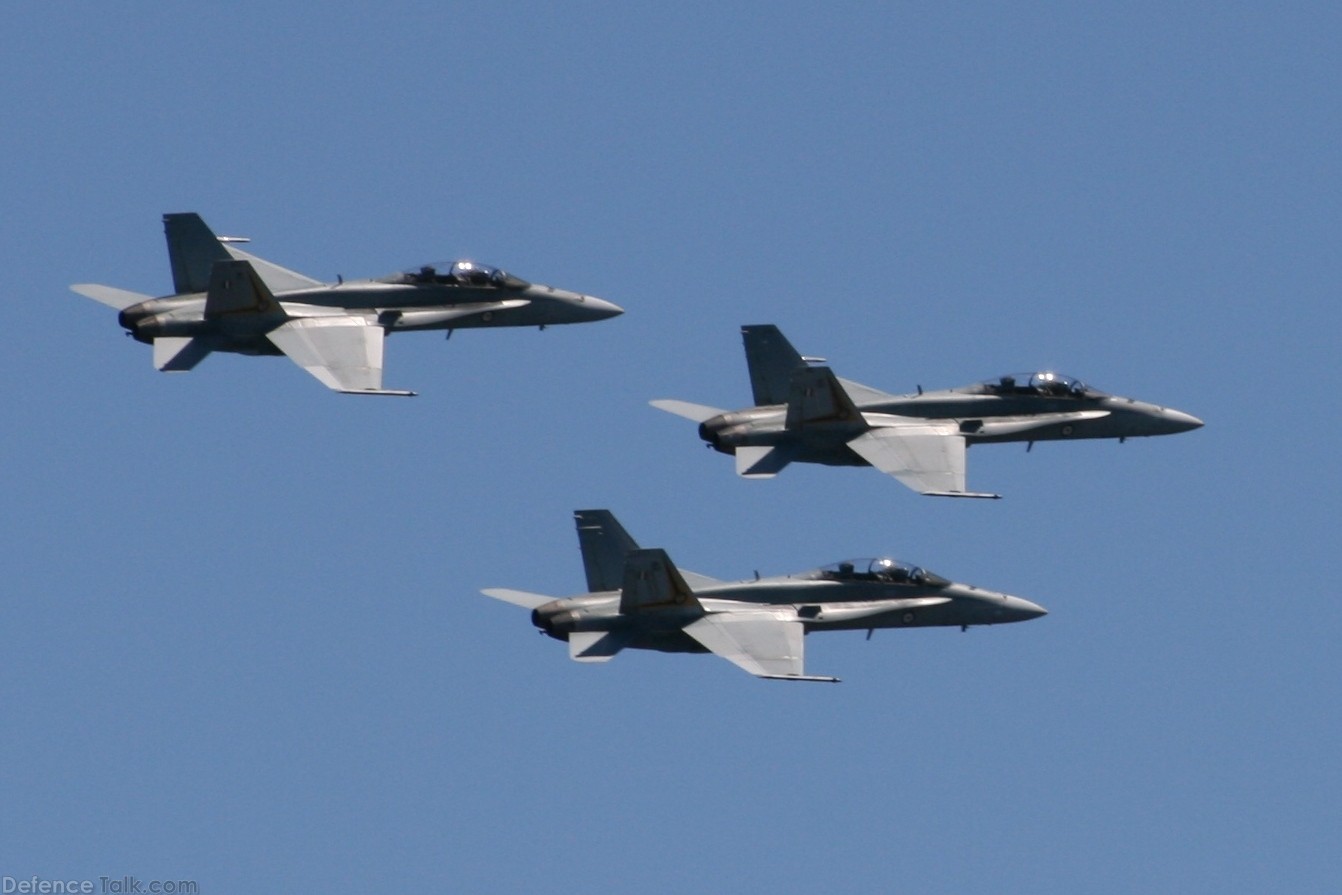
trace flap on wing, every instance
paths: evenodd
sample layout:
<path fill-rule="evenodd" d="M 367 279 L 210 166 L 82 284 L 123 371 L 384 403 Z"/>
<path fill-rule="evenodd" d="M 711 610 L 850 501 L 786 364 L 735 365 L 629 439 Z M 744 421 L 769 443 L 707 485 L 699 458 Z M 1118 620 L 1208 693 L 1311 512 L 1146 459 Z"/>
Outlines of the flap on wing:
<path fill-rule="evenodd" d="M 330 388 L 344 392 L 381 393 L 384 338 L 384 330 L 359 316 L 295 318 L 268 333 L 268 338 L 296 363 Z"/>
<path fill-rule="evenodd" d="M 848 446 L 871 465 L 918 492 L 952 494 L 965 492 L 965 440 L 951 428 L 915 424 L 872 429 L 848 442 Z"/>
<path fill-rule="evenodd" d="M 624 632 L 602 631 L 582 631 L 568 634 L 570 658 L 580 662 L 606 662 L 615 656 L 629 641 L 630 635 Z"/>
<path fill-rule="evenodd" d="M 829 367 L 808 367 L 794 371 L 790 380 L 785 427 L 791 431 L 808 424 L 861 421 L 861 415 Z"/>
<path fill-rule="evenodd" d="M 285 313 L 271 292 L 248 261 L 216 261 L 211 269 L 203 316 L 208 320 L 241 315 L 259 315 L 283 318 Z"/>
<path fill-rule="evenodd" d="M 631 550 L 626 557 L 621 590 L 620 611 L 623 615 L 674 608 L 700 607 L 692 591 L 662 548 Z"/>
<path fill-rule="evenodd" d="M 737 474 L 743 477 L 760 478 L 772 478 L 793 460 L 792 453 L 785 448 L 776 446 L 742 446 L 735 449 L 736 468 Z"/>
<path fill-rule="evenodd" d="M 804 674 L 804 629 L 801 621 L 780 619 L 765 613 L 720 613 L 704 616 L 684 628 L 684 632 L 715 654 L 724 658 L 751 674 L 762 677 L 793 679 L 809 679 Z"/>
<path fill-rule="evenodd" d="M 168 372 L 182 372 L 191 370 L 212 351 L 212 347 L 207 340 L 197 337 L 161 337 L 153 339 L 153 363 L 158 370 Z"/>

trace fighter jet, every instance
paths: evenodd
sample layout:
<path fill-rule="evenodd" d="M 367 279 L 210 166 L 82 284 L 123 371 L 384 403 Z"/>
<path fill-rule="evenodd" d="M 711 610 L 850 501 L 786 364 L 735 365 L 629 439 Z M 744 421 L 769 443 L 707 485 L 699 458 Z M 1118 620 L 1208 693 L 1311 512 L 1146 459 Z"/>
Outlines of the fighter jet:
<path fill-rule="evenodd" d="M 663 549 L 641 549 L 608 510 L 578 510 L 575 518 L 589 594 L 560 599 L 511 589 L 485 589 L 484 595 L 531 610 L 531 622 L 549 637 L 568 642 L 570 657 L 579 662 L 607 662 L 624 648 L 697 653 L 712 652 L 757 677 L 780 680 L 837 682 L 837 677 L 805 675 L 803 635 L 817 631 L 865 629 L 910 627 L 991 625 L 1033 619 L 1046 614 L 1046 609 L 1021 598 L 950 581 L 925 569 L 889 558 L 848 560 L 797 574 L 734 582 L 723 581 L 677 568 Z"/>
<path fill-rule="evenodd" d="M 741 328 L 756 406 L 733 412 L 678 400 L 653 400 L 653 406 L 699 423 L 699 436 L 718 452 L 735 455 L 738 475 L 750 478 L 771 478 L 792 462 L 876 467 L 917 492 L 932 496 L 998 498 L 998 494 L 966 490 L 964 453 L 969 445 L 991 443 L 1094 438 L 1126 438 L 1179 433 L 1202 427 L 1202 421 L 1181 411 L 1101 392 L 1072 377 L 1049 371 L 1011 375 L 965 387 L 903 395 L 889 394 L 837 376 L 817 358 L 803 358 L 774 325 L 751 325 Z"/>
<path fill-rule="evenodd" d="M 325 283 L 279 266 L 234 247 L 246 238 L 216 236 L 196 213 L 172 213 L 163 217 L 175 294 L 157 298 L 103 285 L 77 284 L 70 289 L 118 310 L 120 325 L 138 341 L 153 345 L 153 363 L 160 371 L 188 371 L 215 350 L 250 355 L 286 355 L 328 387 L 341 393 L 409 396 L 415 392 L 382 389 L 384 335 L 397 331 L 442 330 L 505 326 L 538 326 L 595 321 L 622 314 L 621 308 L 600 298 L 528 282 L 494 267 L 467 261 L 429 264 L 378 279 Z"/>

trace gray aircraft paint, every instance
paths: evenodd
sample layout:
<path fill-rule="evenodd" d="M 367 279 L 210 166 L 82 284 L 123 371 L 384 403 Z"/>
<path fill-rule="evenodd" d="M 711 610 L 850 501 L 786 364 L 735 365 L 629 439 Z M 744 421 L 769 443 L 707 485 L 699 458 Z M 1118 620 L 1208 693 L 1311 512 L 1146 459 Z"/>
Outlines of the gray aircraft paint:
<path fill-rule="evenodd" d="M 215 351 L 254 355 L 286 355 L 334 391 L 359 394 L 409 395 L 413 392 L 382 389 L 383 341 L 387 333 L 412 331 L 534 326 L 538 327 L 595 321 L 621 314 L 620 307 L 593 296 L 531 283 L 491 267 L 467 261 L 427 266 L 377 279 L 323 283 L 237 249 L 238 237 L 217 237 L 196 213 L 165 214 L 164 223 L 175 293 L 160 299 L 97 284 L 77 284 L 72 290 L 119 310 L 119 323 L 135 339 L 152 345 L 154 365 L 164 372 L 185 372 Z"/>
<path fill-rule="evenodd" d="M 959 388 L 897 396 L 835 376 L 830 367 L 813 365 L 818 359 L 803 358 L 774 325 L 752 325 L 742 329 L 755 406 L 731 412 L 678 400 L 655 400 L 651 405 L 699 423 L 699 436 L 713 448 L 736 457 L 738 474 L 753 478 L 770 478 L 794 461 L 841 466 L 873 465 L 924 495 L 997 498 L 995 494 L 968 491 L 965 486 L 965 450 L 975 444 L 1105 438 L 1125 439 L 1186 432 L 1203 426 L 1202 421 L 1182 411 L 1101 392 L 1067 376 L 1047 371 L 1008 377 Z"/>
<path fill-rule="evenodd" d="M 571 659 L 582 662 L 606 662 L 627 647 L 668 652 L 715 653 L 757 677 L 787 680 L 838 681 L 833 677 L 805 674 L 803 635 L 828 630 L 992 625 L 1028 620 L 1047 614 L 1042 607 L 1021 598 L 950 581 L 918 567 L 884 558 L 847 561 L 797 574 L 730 582 L 678 569 L 663 549 L 641 549 L 608 510 L 578 510 L 574 515 L 589 588 L 595 591 L 565 599 L 500 588 L 483 590 L 484 595 L 531 610 L 532 623 L 548 636 L 569 643 Z"/>

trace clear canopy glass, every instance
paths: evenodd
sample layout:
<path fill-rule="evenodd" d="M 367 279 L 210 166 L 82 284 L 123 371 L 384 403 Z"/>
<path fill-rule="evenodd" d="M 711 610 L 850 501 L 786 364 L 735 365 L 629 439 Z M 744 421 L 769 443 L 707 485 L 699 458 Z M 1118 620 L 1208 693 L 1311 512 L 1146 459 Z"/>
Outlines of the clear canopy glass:
<path fill-rule="evenodd" d="M 814 572 L 812 576 L 825 580 L 848 581 L 877 581 L 887 583 L 923 585 L 938 585 L 946 583 L 944 579 L 917 566 L 886 557 L 847 560 L 822 567 Z"/>
<path fill-rule="evenodd" d="M 432 284 L 483 287 L 500 287 L 523 288 L 529 284 L 499 268 L 464 259 L 450 262 L 432 262 L 405 272 L 401 275 L 401 281 L 414 284 Z"/>
<path fill-rule="evenodd" d="M 1078 397 L 1101 394 L 1077 378 L 1051 371 L 1041 371 L 1032 373 L 1009 374 L 984 383 L 985 389 L 991 393 L 1006 395 L 1040 395 L 1060 397 Z"/>

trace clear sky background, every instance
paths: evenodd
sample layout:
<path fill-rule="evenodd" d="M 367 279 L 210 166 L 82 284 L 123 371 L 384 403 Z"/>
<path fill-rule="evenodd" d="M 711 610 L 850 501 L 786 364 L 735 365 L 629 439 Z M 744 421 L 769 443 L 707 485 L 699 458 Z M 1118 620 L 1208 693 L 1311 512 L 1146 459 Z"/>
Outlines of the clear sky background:
<path fill-rule="evenodd" d="M 0 75 L 0 233 L 7 329 L 0 464 L 0 876 L 196 880 L 202 894 L 284 892 L 1324 892 L 1342 879 L 1338 444 L 1342 17 L 1334 4 L 416 3 L 26 3 L 8 11 Z M 386 387 L 418 389 L 414 400 L 343 398 L 283 359 L 214 355 L 189 375 L 160 375 L 107 309 L 66 289 L 89 280 L 160 295 L 171 290 L 160 214 L 196 210 L 221 233 L 251 236 L 254 253 L 322 279 L 376 275 L 460 255 L 622 304 L 624 317 L 585 326 L 396 336 L 387 343 Z M 626 652 L 606 666 L 578 666 L 522 612 L 477 594 L 491 585 L 568 595 L 584 589 L 571 511 L 608 506 L 645 546 L 664 546 L 683 568 L 731 579 L 887 552 L 955 579 L 1021 595 L 1051 610 L 1039 621 L 996 628 L 837 633 L 807 638 L 808 672 L 843 677 L 840 686 L 760 682 L 715 657 Z M 745 482 L 682 421 L 646 406 L 660 396 L 735 408 L 750 402 L 739 325 L 776 322 L 803 353 L 827 357 L 839 375 L 894 392 L 947 387 L 1043 366 L 1204 418 L 1204 430 L 1156 440 L 979 447 L 969 454 L 969 486 L 1006 495 L 1000 503 L 924 499 L 871 470 L 794 466 L 771 482 Z"/>

